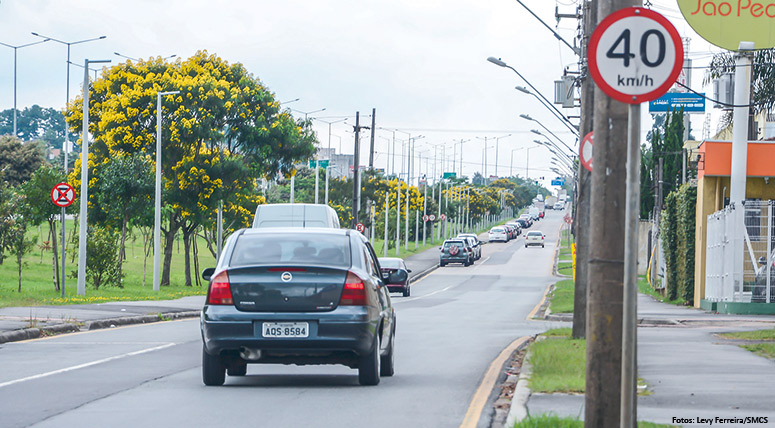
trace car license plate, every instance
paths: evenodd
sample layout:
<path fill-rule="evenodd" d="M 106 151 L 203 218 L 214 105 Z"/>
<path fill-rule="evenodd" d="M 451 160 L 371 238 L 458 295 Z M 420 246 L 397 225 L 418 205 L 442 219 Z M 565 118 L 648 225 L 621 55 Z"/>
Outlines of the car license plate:
<path fill-rule="evenodd" d="M 273 322 L 262 322 L 262 337 L 285 338 L 309 337 L 309 326 L 307 322 L 283 322 L 279 323 Z"/>

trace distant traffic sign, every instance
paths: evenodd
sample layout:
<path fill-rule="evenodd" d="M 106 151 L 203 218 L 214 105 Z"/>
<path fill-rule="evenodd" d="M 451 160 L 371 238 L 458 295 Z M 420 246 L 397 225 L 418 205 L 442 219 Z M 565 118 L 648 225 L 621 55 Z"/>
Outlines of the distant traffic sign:
<path fill-rule="evenodd" d="M 436 216 L 432 214 L 429 217 L 430 221 L 434 221 L 436 220 Z"/>
<path fill-rule="evenodd" d="M 55 185 L 51 192 L 51 199 L 54 204 L 60 207 L 66 207 L 72 204 L 74 200 L 74 190 L 72 186 L 67 183 L 63 182 Z"/>
<path fill-rule="evenodd" d="M 598 87 L 609 96 L 618 101 L 630 104 L 638 104 L 659 98 L 673 85 L 680 73 L 683 65 L 683 43 L 675 27 L 662 15 L 650 9 L 639 7 L 629 7 L 617 11 L 609 15 L 598 24 L 589 41 L 588 56 L 589 71 Z"/>
<path fill-rule="evenodd" d="M 429 220 L 429 215 L 425 214 L 422 218 L 424 222 L 430 221 Z"/>
<path fill-rule="evenodd" d="M 704 94 L 696 94 L 687 92 L 685 93 L 667 93 L 655 100 L 649 102 L 649 113 L 657 113 L 683 109 L 684 113 L 705 113 L 705 101 Z"/>
<path fill-rule="evenodd" d="M 590 131 L 583 139 L 580 145 L 579 151 L 581 164 L 589 171 L 592 172 L 593 162 L 593 153 L 594 133 Z"/>
<path fill-rule="evenodd" d="M 361 223 L 357 223 L 356 226 L 356 230 L 361 233 L 363 233 L 365 230 L 365 226 Z"/>
<path fill-rule="evenodd" d="M 551 181 L 551 185 L 554 186 L 564 186 L 565 184 L 565 180 L 563 179 L 555 179 Z"/>
<path fill-rule="evenodd" d="M 322 168 L 326 168 L 329 166 L 330 160 L 326 159 L 327 160 L 314 160 L 314 159 L 309 161 L 309 166 L 312 170 L 313 169 L 315 168 L 317 163 L 319 163 L 319 167 Z"/>
<path fill-rule="evenodd" d="M 456 178 L 456 173 L 454 172 L 444 172 L 443 175 L 443 179 Z"/>
<path fill-rule="evenodd" d="M 440 217 L 439 217 L 441 221 L 445 221 L 447 217 L 446 216 L 445 214 L 441 214 Z"/>

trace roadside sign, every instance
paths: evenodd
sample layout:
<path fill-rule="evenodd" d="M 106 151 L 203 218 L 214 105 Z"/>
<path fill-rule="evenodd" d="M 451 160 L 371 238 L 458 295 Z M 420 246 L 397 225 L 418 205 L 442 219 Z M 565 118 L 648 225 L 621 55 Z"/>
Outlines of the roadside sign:
<path fill-rule="evenodd" d="M 579 150 L 580 160 L 581 164 L 589 171 L 591 172 L 593 167 L 593 153 L 594 133 L 590 132 L 582 139 Z"/>
<path fill-rule="evenodd" d="M 775 4 L 770 1 L 764 1 L 740 0 L 736 1 L 704 0 L 676 0 L 683 16 L 691 27 L 702 37 L 713 45 L 729 50 L 737 51 L 741 41 L 755 42 L 755 49 L 766 49 L 775 47 L 775 34 L 772 30 L 775 16 Z"/>
<path fill-rule="evenodd" d="M 429 214 L 429 219 L 430 221 L 434 221 L 436 220 L 436 216 L 432 214 L 430 216 Z"/>
<path fill-rule="evenodd" d="M 439 217 L 441 221 L 445 221 L 447 217 L 446 216 L 445 214 L 441 214 L 440 217 Z"/>
<path fill-rule="evenodd" d="M 456 178 L 456 173 L 454 172 L 444 172 L 442 178 L 445 179 Z"/>
<path fill-rule="evenodd" d="M 667 93 L 655 100 L 649 101 L 649 113 L 658 113 L 671 111 L 683 108 L 684 113 L 705 113 L 705 99 L 702 94 L 698 94 L 686 92 L 684 93 Z"/>
<path fill-rule="evenodd" d="M 564 217 L 564 222 L 568 224 L 571 224 L 572 222 L 572 217 L 568 214 L 567 213 Z"/>
<path fill-rule="evenodd" d="M 632 7 L 619 10 L 609 15 L 598 24 L 590 39 L 588 53 L 589 70 L 596 84 L 609 96 L 618 101 L 630 104 L 637 104 L 659 98 L 674 84 L 682 69 L 684 52 L 681 38 L 673 25 L 662 15 L 652 10 L 639 7 Z"/>
<path fill-rule="evenodd" d="M 564 186 L 565 182 L 563 179 L 554 179 L 551 181 L 551 185 L 554 186 Z"/>
<path fill-rule="evenodd" d="M 309 161 L 309 168 L 314 169 L 319 162 L 319 168 L 326 168 L 329 166 L 330 160 L 326 159 L 327 160 L 314 160 L 314 159 Z"/>
<path fill-rule="evenodd" d="M 51 192 L 51 199 L 54 204 L 60 207 L 65 207 L 69 206 L 73 203 L 75 194 L 72 186 L 67 183 L 64 182 L 56 184 L 52 189 Z"/>
<path fill-rule="evenodd" d="M 427 222 L 429 219 L 430 218 L 429 215 L 425 214 L 422 218 L 424 222 Z"/>
<path fill-rule="evenodd" d="M 361 223 L 357 223 L 355 228 L 358 232 L 363 233 L 365 230 L 365 226 Z"/>

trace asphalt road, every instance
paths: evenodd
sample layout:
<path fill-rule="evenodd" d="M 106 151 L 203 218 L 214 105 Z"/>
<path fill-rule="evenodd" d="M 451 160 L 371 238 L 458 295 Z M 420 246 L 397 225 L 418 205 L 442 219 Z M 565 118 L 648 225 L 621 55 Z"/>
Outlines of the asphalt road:
<path fill-rule="evenodd" d="M 546 248 L 524 248 L 524 240 L 484 245 L 483 258 L 471 267 L 453 265 L 438 269 L 413 285 L 412 297 L 392 296 L 397 312 L 396 375 L 375 387 L 358 386 L 357 371 L 341 366 L 297 366 L 250 365 L 246 377 L 228 377 L 224 387 L 205 387 L 201 381 L 201 341 L 197 319 L 110 329 L 0 345 L 0 413 L 3 427 L 121 427 L 186 426 L 325 427 L 361 426 L 380 427 L 458 427 L 463 420 L 486 370 L 496 356 L 517 338 L 546 330 L 552 323 L 525 320 L 551 282 L 553 256 L 562 214 L 547 210 L 547 218 L 531 227 L 547 234 Z M 489 426 L 492 409 L 486 405 L 477 426 Z"/>

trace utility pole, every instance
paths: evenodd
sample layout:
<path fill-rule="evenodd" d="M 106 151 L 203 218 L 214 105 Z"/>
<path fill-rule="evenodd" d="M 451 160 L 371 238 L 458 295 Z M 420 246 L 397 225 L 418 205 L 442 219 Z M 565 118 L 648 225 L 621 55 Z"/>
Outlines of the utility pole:
<path fill-rule="evenodd" d="M 587 293 L 590 238 L 589 234 L 590 212 L 591 173 L 584 167 L 579 165 L 578 169 L 577 202 L 574 221 L 576 233 L 576 270 L 572 337 L 577 339 L 586 337 Z M 597 2 L 584 0 L 582 7 L 582 19 L 583 33 L 581 62 L 582 66 L 581 70 L 583 78 L 581 85 L 581 108 L 580 135 L 584 136 L 593 131 L 594 103 L 595 84 L 588 73 L 586 62 L 586 53 L 589 38 L 594 30 L 597 19 Z"/>
<path fill-rule="evenodd" d="M 372 118 L 371 129 L 370 144 L 369 165 L 369 169 L 372 170 L 374 169 L 374 160 L 375 138 L 375 131 L 376 129 L 375 124 L 375 120 L 376 110 L 374 107 L 372 110 Z"/>
<path fill-rule="evenodd" d="M 587 300 L 587 352 L 585 410 L 585 427 L 619 427 L 621 398 L 624 265 L 624 252 L 626 189 L 626 169 L 627 147 L 624 143 L 628 137 L 628 105 L 614 100 L 596 86 L 594 97 L 595 111 L 593 121 L 595 141 L 590 211 L 590 235 L 589 262 Z M 598 2 L 597 23 L 619 9 L 643 4 L 634 0 L 609 0 Z"/>
<path fill-rule="evenodd" d="M 359 184 L 358 180 L 359 172 L 359 157 L 360 153 L 359 134 L 361 128 L 359 124 L 359 112 L 356 112 L 356 123 L 354 127 L 354 147 L 353 170 L 353 184 L 352 207 L 352 214 L 353 220 L 351 228 L 355 229 L 355 225 L 359 223 L 359 208 L 358 204 Z"/>

